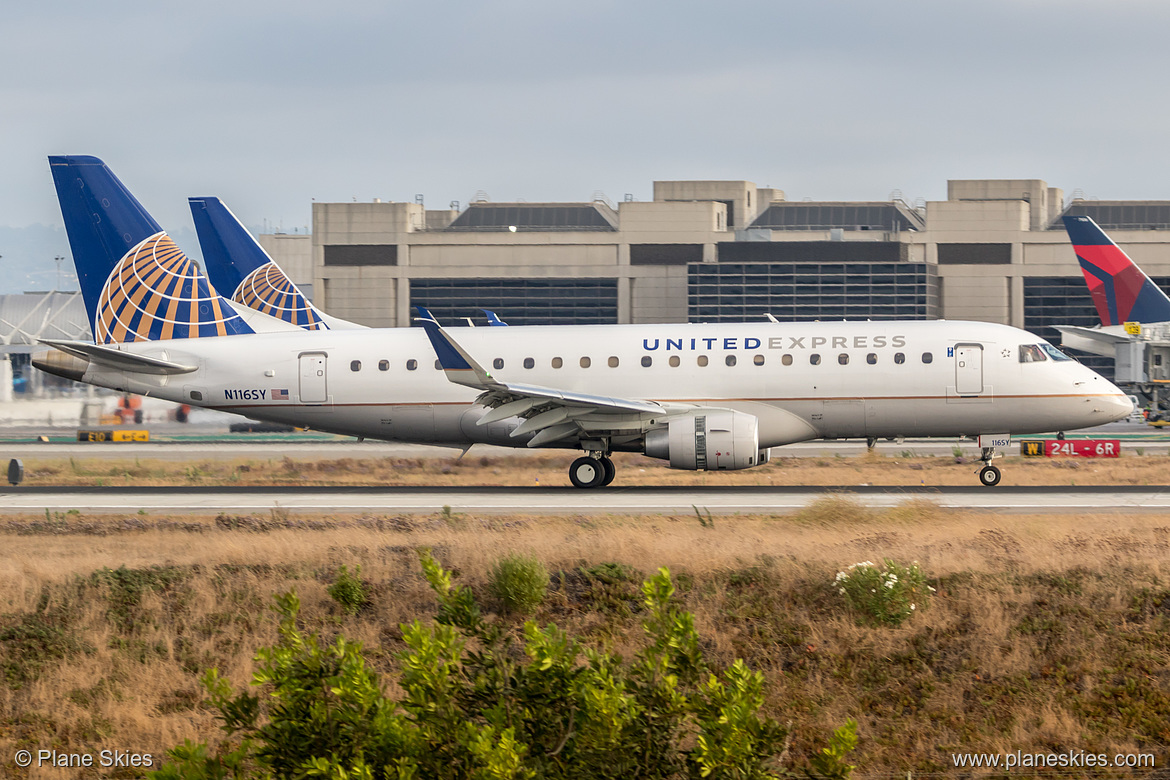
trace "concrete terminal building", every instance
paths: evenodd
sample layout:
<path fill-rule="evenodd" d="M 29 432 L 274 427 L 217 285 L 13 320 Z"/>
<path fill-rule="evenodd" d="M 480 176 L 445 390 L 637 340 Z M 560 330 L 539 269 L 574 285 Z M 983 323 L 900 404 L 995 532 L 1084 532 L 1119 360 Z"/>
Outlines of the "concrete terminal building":
<path fill-rule="evenodd" d="M 784 192 L 745 181 L 655 181 L 653 201 L 543 203 L 474 201 L 462 209 L 429 210 L 420 202 L 314 203 L 312 236 L 263 236 L 260 242 L 296 281 L 311 288 L 316 304 L 333 315 L 372 326 L 408 326 L 414 304 L 426 305 L 445 323 L 469 316 L 484 324 L 480 307 L 496 310 L 510 324 L 624 323 L 757 320 L 769 313 L 782 320 L 932 318 L 985 320 L 1022 327 L 1060 343 L 1052 324 L 1096 324 L 1096 315 L 1059 217 L 1064 213 L 1091 215 L 1157 283 L 1166 286 L 1170 272 L 1170 202 L 1070 200 L 1041 180 L 951 180 L 947 200 L 910 205 L 896 198 L 886 202 L 811 202 L 786 200 Z M 1086 362 L 1109 370 L 1111 359 L 1090 357 Z"/>

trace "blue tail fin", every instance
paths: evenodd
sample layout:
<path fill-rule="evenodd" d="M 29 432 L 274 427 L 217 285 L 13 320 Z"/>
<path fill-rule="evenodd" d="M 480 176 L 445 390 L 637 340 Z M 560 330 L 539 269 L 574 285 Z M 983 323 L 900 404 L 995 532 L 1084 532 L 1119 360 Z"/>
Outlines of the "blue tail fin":
<path fill-rule="evenodd" d="M 300 290 L 274 262 L 229 209 L 216 197 L 188 198 L 204 257 L 206 269 L 214 285 L 231 296 L 232 300 L 261 312 L 309 330 L 329 329 L 320 313 L 307 299 Z"/>
<path fill-rule="evenodd" d="M 50 164 L 86 308 L 96 343 L 115 343 L 239 334 L 253 332 L 156 222 L 101 160 L 91 156 L 50 156 Z"/>

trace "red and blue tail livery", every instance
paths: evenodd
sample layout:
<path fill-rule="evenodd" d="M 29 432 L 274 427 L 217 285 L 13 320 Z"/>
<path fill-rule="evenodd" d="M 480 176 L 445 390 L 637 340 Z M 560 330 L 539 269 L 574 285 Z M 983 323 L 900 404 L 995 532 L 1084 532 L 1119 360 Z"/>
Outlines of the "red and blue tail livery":
<path fill-rule="evenodd" d="M 218 293 L 196 265 L 189 260 L 100 158 L 88 156 L 50 156 L 49 161 L 95 342 L 101 344 L 247 334 L 255 332 Z"/>
<path fill-rule="evenodd" d="M 1089 216 L 1063 216 L 1063 221 L 1103 326 L 1114 326 L 1129 322 L 1153 323 L 1170 321 L 1170 299 L 1105 233 Z"/>

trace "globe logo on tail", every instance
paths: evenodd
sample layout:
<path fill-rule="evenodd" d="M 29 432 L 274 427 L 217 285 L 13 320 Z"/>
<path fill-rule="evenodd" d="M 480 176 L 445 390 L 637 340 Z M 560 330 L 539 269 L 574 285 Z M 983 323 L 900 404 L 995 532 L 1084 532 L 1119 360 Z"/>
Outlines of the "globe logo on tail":
<path fill-rule="evenodd" d="M 220 297 L 194 263 L 190 261 L 164 231 L 148 237 L 131 249 L 115 266 L 101 292 L 96 309 L 94 327 L 95 340 L 98 344 L 219 336 L 253 332 L 234 310 Z"/>
<path fill-rule="evenodd" d="M 255 310 L 309 330 L 328 329 L 319 314 L 292 282 L 273 261 L 254 269 L 240 284 L 233 295 L 233 300 Z"/>

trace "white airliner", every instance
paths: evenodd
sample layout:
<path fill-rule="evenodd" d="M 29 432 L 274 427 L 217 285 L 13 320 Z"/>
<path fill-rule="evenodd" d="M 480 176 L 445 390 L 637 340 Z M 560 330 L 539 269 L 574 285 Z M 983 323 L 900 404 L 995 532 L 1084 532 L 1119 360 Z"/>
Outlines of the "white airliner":
<path fill-rule="evenodd" d="M 103 163 L 89 156 L 49 158 L 96 342 L 44 341 L 54 349 L 33 361 L 42 370 L 92 384 L 341 434 L 466 448 L 475 443 L 584 450 L 568 471 L 578 488 L 609 484 L 615 476 L 610 452 L 641 452 L 681 469 L 745 469 L 768 461 L 770 447 L 821 438 L 981 437 L 983 485 L 996 485 L 1001 473 L 990 461 L 1014 434 L 1083 428 L 1125 418 L 1131 401 L 1108 381 L 1027 332 L 1001 325 L 975 322 L 917 321 L 444 328 L 422 308 L 419 329 L 306 330 L 222 298 Z"/>

